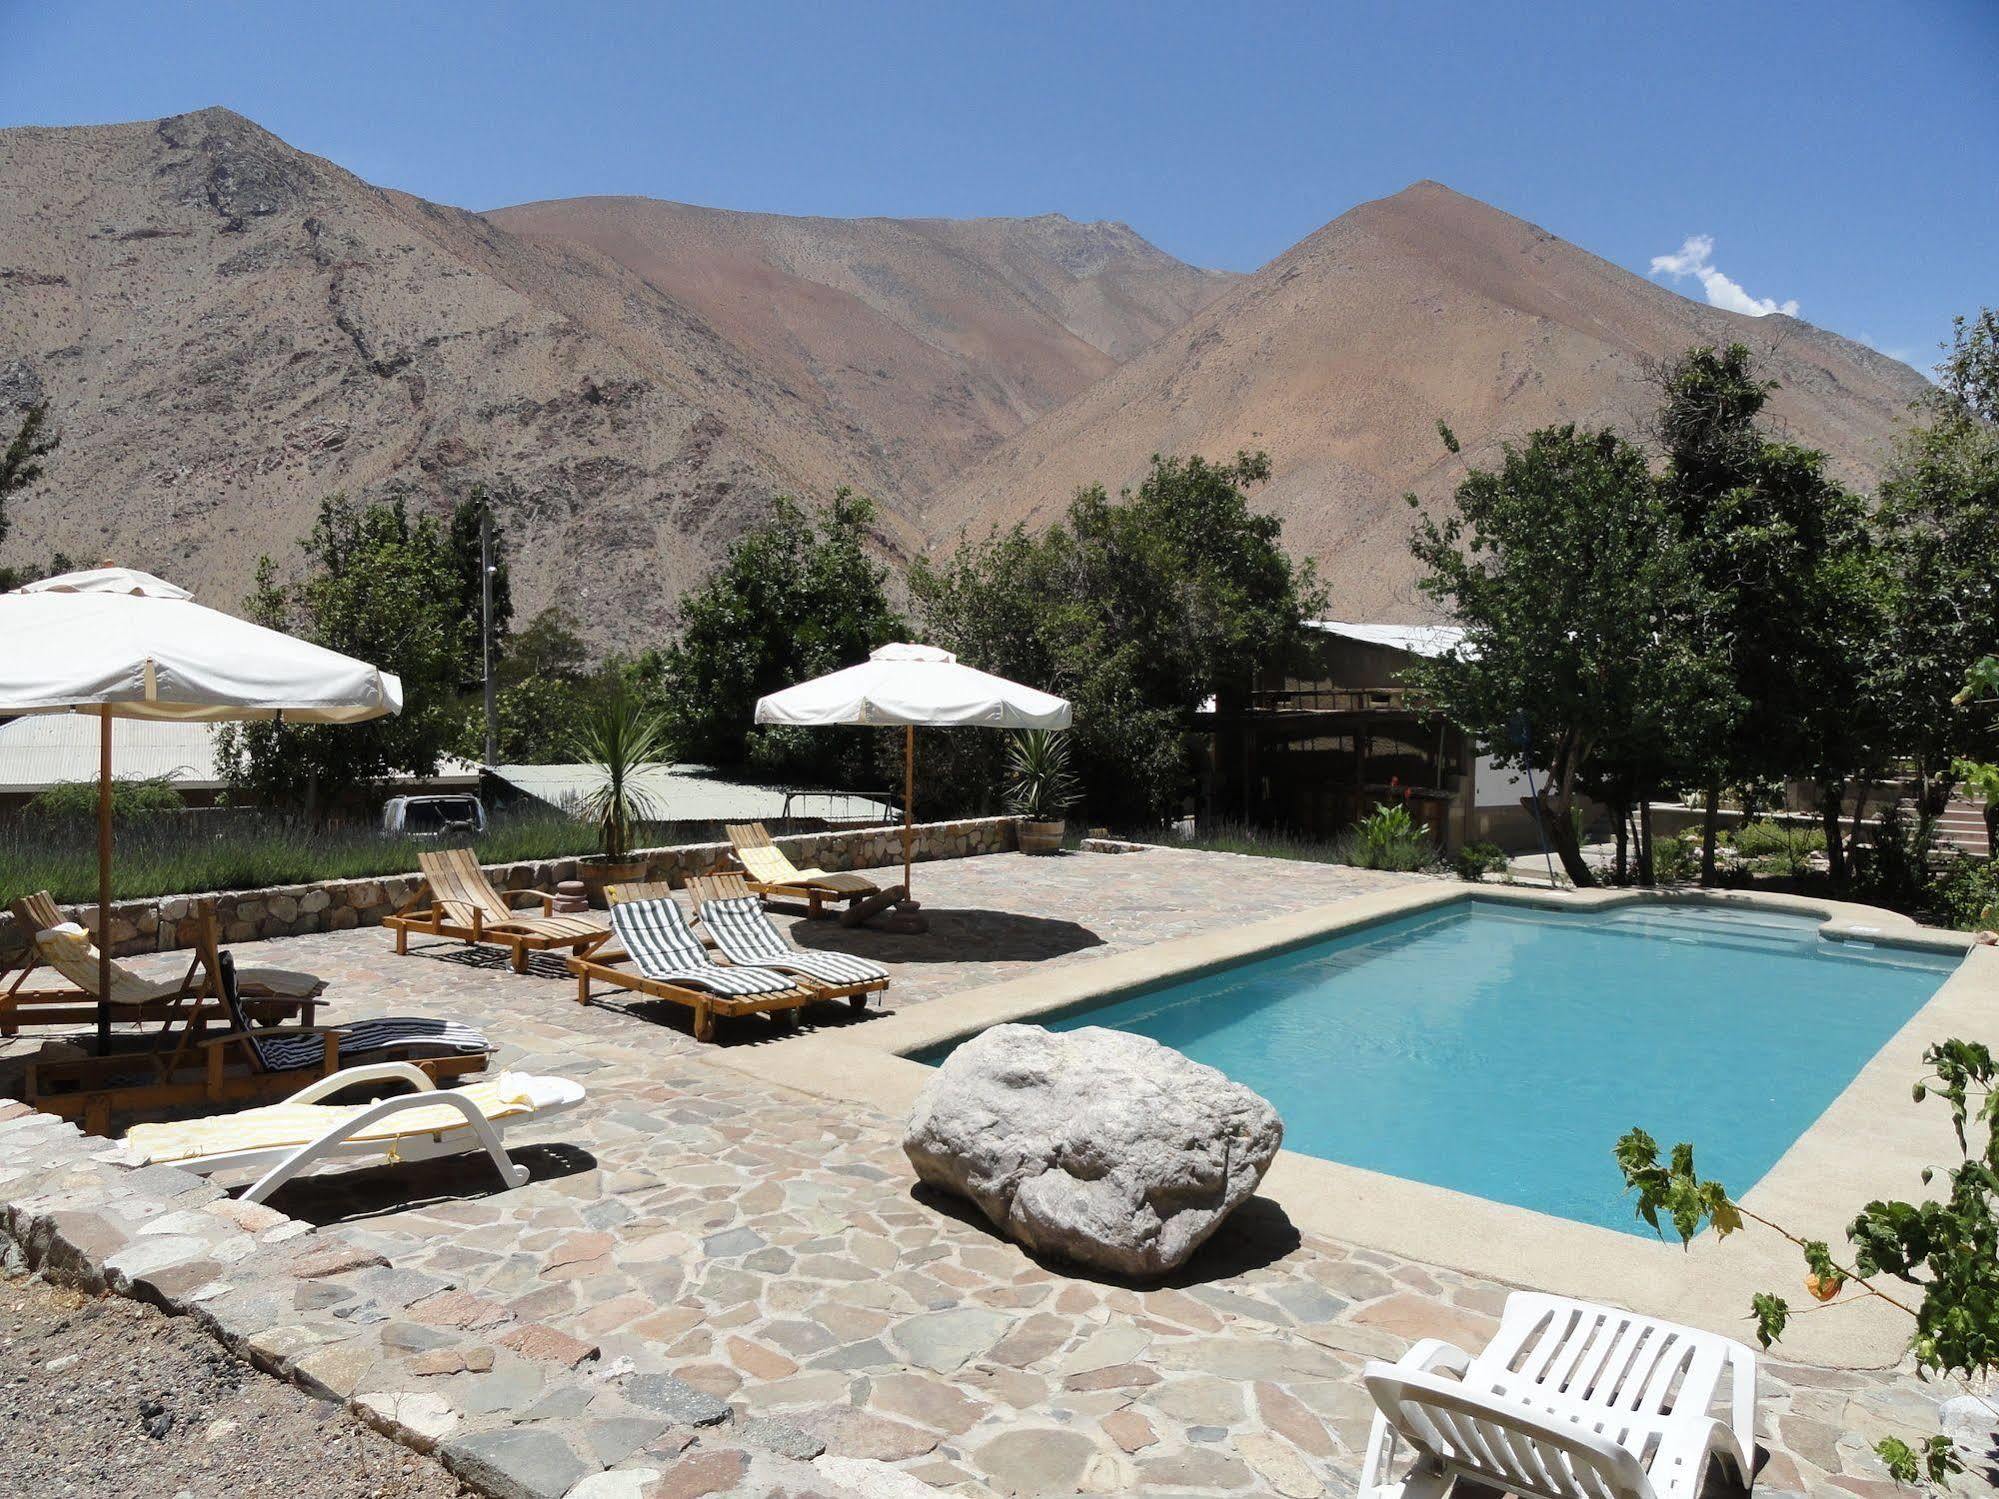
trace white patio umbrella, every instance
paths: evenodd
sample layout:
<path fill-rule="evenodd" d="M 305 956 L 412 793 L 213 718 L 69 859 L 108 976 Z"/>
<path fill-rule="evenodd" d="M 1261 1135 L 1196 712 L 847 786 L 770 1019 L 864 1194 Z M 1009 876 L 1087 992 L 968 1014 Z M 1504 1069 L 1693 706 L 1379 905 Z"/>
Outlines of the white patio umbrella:
<path fill-rule="evenodd" d="M 111 945 L 109 930 L 113 718 L 225 721 L 268 719 L 322 723 L 357 722 L 401 711 L 402 693 L 399 678 L 344 655 L 196 604 L 188 591 L 151 575 L 109 565 L 36 582 L 0 597 L 0 718 L 58 712 L 88 713 L 100 719 L 99 874 L 99 1051 L 108 1050 Z"/>
<path fill-rule="evenodd" d="M 1071 723 L 1071 705 L 1063 698 L 963 665 L 951 652 L 923 645 L 891 643 L 874 651 L 867 662 L 819 677 L 759 699 L 755 722 L 809 726 L 830 725 L 905 726 L 904 889 L 909 889 L 913 819 L 914 727 L 969 726 L 1005 729 L 1063 729 Z"/>

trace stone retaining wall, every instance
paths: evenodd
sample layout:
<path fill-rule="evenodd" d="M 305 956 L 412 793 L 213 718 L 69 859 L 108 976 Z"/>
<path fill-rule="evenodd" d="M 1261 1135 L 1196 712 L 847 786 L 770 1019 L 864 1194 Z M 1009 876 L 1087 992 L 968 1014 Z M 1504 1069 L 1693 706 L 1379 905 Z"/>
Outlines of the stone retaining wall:
<path fill-rule="evenodd" d="M 118 956 L 191 947 L 195 939 L 194 911 L 197 900 L 215 900 L 224 941 L 234 943 L 377 924 L 413 894 L 419 877 L 413 873 L 201 895 L 168 896 L 115 902 L 111 910 L 112 950 Z M 902 860 L 902 829 L 873 827 L 779 837 L 775 841 L 801 868 L 814 866 L 831 871 L 886 867 Z M 920 824 L 914 828 L 913 857 L 920 862 L 1005 852 L 1017 847 L 1017 819 L 989 818 Z M 651 877 L 680 883 L 691 876 L 735 867 L 726 842 L 683 845 L 642 851 L 651 864 Z M 553 891 L 560 882 L 576 879 L 578 860 L 569 858 L 487 866 L 496 887 Z M 0 915 L 0 956 L 18 952 L 24 940 L 10 915 Z M 93 903 L 65 907 L 72 918 L 95 931 L 97 909 Z"/>

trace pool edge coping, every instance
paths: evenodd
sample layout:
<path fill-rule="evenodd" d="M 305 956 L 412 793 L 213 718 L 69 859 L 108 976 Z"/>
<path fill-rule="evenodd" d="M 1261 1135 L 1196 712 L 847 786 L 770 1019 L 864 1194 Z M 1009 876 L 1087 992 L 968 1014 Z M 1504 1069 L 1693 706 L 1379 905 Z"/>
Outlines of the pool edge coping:
<path fill-rule="evenodd" d="M 1742 1199 L 1745 1205 L 1806 1235 L 1842 1245 L 1844 1222 L 1867 1200 L 1919 1191 L 1918 1172 L 1947 1146 L 1947 1121 L 1910 1105 L 1923 1046 L 1979 1023 L 1999 991 L 1999 949 L 1977 947 L 1969 935 L 1925 927 L 1898 913 L 1836 900 L 1742 891 L 1553 890 L 1426 880 L 961 991 L 836 1032 L 809 1033 L 762 1046 L 715 1051 L 710 1058 L 725 1067 L 823 1099 L 905 1114 L 936 1070 L 911 1055 L 1010 1022 L 1029 1020 L 1283 953 L 1333 936 L 1470 900 L 1584 913 L 1637 904 L 1725 905 L 1817 916 L 1825 937 L 1967 957 Z M 1793 1294 L 1804 1273 L 1795 1246 L 1754 1225 L 1724 1245 L 1709 1231 L 1684 1248 L 1283 1149 L 1259 1188 L 1303 1233 L 1511 1284 L 1616 1302 L 1746 1339 L 1749 1296 L 1760 1289 Z M 1892 1367 L 1905 1353 L 1909 1324 L 1886 1307 L 1857 1300 L 1830 1316 L 1798 1319 L 1781 1347 L 1784 1360 L 1856 1368 Z"/>

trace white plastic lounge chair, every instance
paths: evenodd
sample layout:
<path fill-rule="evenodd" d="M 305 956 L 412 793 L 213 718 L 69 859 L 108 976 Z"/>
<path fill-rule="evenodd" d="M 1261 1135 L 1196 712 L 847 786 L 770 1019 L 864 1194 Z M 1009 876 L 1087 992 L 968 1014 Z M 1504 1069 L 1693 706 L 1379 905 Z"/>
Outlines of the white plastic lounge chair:
<path fill-rule="evenodd" d="M 125 1137 L 125 1159 L 129 1165 L 168 1164 L 203 1175 L 221 1171 L 261 1170 L 242 1200 L 260 1203 L 283 1184 L 324 1162 L 380 1159 L 392 1162 L 416 1161 L 485 1149 L 509 1189 L 526 1183 L 528 1172 L 508 1158 L 501 1138 L 509 1126 L 543 1118 L 583 1101 L 584 1089 L 572 1080 L 514 1073 L 458 1088 L 441 1090 L 421 1071 L 407 1063 L 388 1062 L 349 1070 L 314 1081 L 282 1103 L 225 1115 L 176 1122 L 133 1125 Z M 361 1082 L 407 1081 L 416 1091 L 365 1104 L 338 1106 L 319 1103 L 324 1096 Z"/>
<path fill-rule="evenodd" d="M 716 965 L 690 928 L 672 897 L 665 898 L 616 901 L 611 908 L 612 930 L 630 967 L 614 961 L 608 951 L 612 934 L 606 934 L 596 947 L 568 959 L 568 966 L 578 981 L 578 1003 L 588 1003 L 591 981 L 688 1006 L 693 1010 L 693 1032 L 697 1041 L 711 1040 L 714 1015 L 790 1012 L 824 995 L 817 986 L 805 986 L 766 968 Z"/>
<path fill-rule="evenodd" d="M 877 962 L 847 953 L 820 950 L 803 951 L 793 947 L 773 923 L 739 874 L 726 873 L 692 878 L 689 883 L 697 917 L 716 948 L 733 965 L 762 967 L 800 976 L 825 987 L 830 997 L 847 997 L 858 1007 L 865 1004 L 865 995 L 887 988 L 890 978 L 888 968 Z"/>
<path fill-rule="evenodd" d="M 1723 1336 L 1567 1298 L 1531 1293 L 1509 1295 L 1498 1334 L 1476 1358 L 1438 1339 L 1421 1340 L 1394 1364 L 1371 1360 L 1362 1378 L 1377 1407 L 1360 1479 L 1360 1499 L 1417 1499 L 1441 1493 L 1457 1478 L 1541 1499 L 1695 1499 L 1711 1454 L 1721 1456 L 1745 1490 L 1753 1480 L 1755 1357 L 1749 1348 Z M 1732 1418 L 1725 1422 L 1710 1415 L 1724 1371 L 1730 1375 Z M 1400 1477 L 1392 1476 L 1405 1455 L 1414 1459 Z"/>

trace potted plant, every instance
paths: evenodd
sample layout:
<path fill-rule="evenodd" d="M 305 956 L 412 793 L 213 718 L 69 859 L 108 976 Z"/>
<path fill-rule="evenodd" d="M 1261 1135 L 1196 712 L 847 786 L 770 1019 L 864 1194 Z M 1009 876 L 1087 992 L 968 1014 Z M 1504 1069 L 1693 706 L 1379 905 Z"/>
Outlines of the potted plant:
<path fill-rule="evenodd" d="M 1023 853 L 1051 855 L 1060 849 L 1066 827 L 1065 812 L 1077 800 L 1065 736 L 1057 730 L 1028 730 L 1015 735 L 1009 747 L 1009 780 L 1005 799 L 1010 811 L 1022 818 L 1018 842 Z"/>
<path fill-rule="evenodd" d="M 571 737 L 572 753 L 597 770 L 600 780 L 580 797 L 579 815 L 599 826 L 600 855 L 578 860 L 578 872 L 595 907 L 605 906 L 605 885 L 646 879 L 648 861 L 629 857 L 633 824 L 659 818 L 661 809 L 639 782 L 643 768 L 669 759 L 670 732 L 663 714 L 645 705 L 636 695 L 626 690 L 600 700 Z"/>

